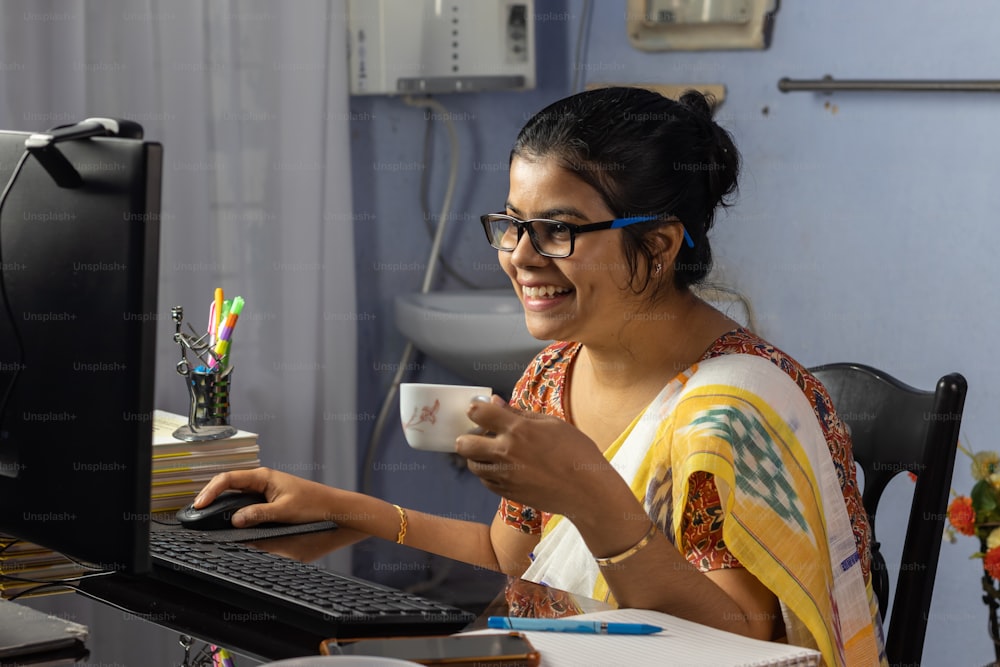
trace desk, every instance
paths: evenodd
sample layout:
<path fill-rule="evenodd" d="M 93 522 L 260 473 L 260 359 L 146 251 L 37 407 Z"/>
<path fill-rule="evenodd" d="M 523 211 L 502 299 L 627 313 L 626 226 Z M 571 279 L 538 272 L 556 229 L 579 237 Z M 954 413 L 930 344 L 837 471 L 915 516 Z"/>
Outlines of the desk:
<path fill-rule="evenodd" d="M 331 553 L 350 548 L 353 561 L 363 567 L 365 563 L 393 576 L 386 584 L 411 590 L 429 598 L 455 605 L 480 616 L 468 629 L 485 628 L 485 616 L 493 615 L 543 615 L 544 608 L 583 612 L 608 608 L 603 603 L 569 596 L 565 593 L 455 561 L 429 555 L 421 551 L 371 538 L 357 531 L 340 529 L 333 531 L 288 536 L 252 543 L 257 547 L 303 561 L 328 566 L 325 560 Z M 116 574 L 85 580 L 80 587 L 87 596 L 174 631 L 191 635 L 203 641 L 215 643 L 265 661 L 318 653 L 319 642 L 327 638 L 284 623 L 279 618 L 255 616 L 222 600 L 196 595 L 150 578 Z M 423 565 L 433 558 L 436 571 L 447 570 L 447 576 L 429 579 L 430 569 Z M 154 664 L 178 664 L 181 651 L 178 646 L 175 653 Z M 106 657 L 94 655 L 100 664 L 110 664 Z M 508 609 L 508 596 L 514 600 L 516 609 Z M 349 574 L 342 567 L 330 566 L 331 570 Z"/>

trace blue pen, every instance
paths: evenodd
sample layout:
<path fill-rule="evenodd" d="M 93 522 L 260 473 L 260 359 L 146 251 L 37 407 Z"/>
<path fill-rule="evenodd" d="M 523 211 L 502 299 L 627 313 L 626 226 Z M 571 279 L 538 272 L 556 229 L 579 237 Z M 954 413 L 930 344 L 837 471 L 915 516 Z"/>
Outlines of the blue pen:
<path fill-rule="evenodd" d="M 663 631 L 662 627 L 647 624 L 561 619 L 529 618 L 512 617 L 488 617 L 488 627 L 495 629 L 508 629 L 522 631 L 539 631 L 596 634 L 623 634 L 640 635 L 651 634 Z"/>

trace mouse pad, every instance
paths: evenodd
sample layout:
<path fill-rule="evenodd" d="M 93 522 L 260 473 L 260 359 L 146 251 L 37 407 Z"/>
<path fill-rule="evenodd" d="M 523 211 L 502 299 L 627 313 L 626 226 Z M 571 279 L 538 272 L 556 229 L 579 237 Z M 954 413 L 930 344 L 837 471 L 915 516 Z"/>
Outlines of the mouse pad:
<path fill-rule="evenodd" d="M 184 528 L 176 521 L 171 522 L 156 520 L 152 525 L 152 529 L 158 531 L 179 531 L 195 533 L 213 541 L 226 542 L 240 542 L 261 540 L 270 538 L 330 530 L 338 528 L 337 523 L 330 521 L 324 521 L 301 524 L 289 524 L 268 526 L 264 525 L 241 529 L 235 528 L 206 531 Z"/>

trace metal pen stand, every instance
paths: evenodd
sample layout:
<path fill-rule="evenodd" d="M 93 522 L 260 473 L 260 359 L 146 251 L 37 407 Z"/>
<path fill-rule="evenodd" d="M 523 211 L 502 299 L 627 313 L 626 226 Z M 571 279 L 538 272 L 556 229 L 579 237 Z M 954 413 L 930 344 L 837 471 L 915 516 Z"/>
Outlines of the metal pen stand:
<path fill-rule="evenodd" d="M 229 364 L 230 347 L 220 358 L 212 348 L 208 332 L 200 335 L 188 324 L 191 334 L 182 332 L 183 310 L 182 306 L 174 306 L 170 312 L 175 325 L 174 341 L 180 346 L 181 359 L 176 366 L 176 372 L 185 378 L 190 399 L 187 424 L 175 430 L 173 436 L 180 440 L 196 442 L 227 438 L 235 434 L 237 430 L 229 424 L 230 414 L 230 395 L 233 366 Z M 192 368 L 187 356 L 190 351 L 201 363 Z"/>

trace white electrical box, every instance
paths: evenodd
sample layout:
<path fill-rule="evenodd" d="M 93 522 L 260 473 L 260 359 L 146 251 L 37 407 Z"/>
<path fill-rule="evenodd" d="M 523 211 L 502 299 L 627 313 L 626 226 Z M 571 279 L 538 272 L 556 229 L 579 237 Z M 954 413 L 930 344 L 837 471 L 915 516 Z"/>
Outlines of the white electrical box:
<path fill-rule="evenodd" d="M 628 0 L 626 15 L 626 29 L 630 41 L 635 48 L 648 51 L 730 49 L 765 49 L 769 46 L 775 13 L 778 8 L 778 0 Z"/>
<path fill-rule="evenodd" d="M 348 0 L 351 93 L 356 95 L 377 94 L 413 94 L 527 89 L 535 87 L 534 0 Z"/>

